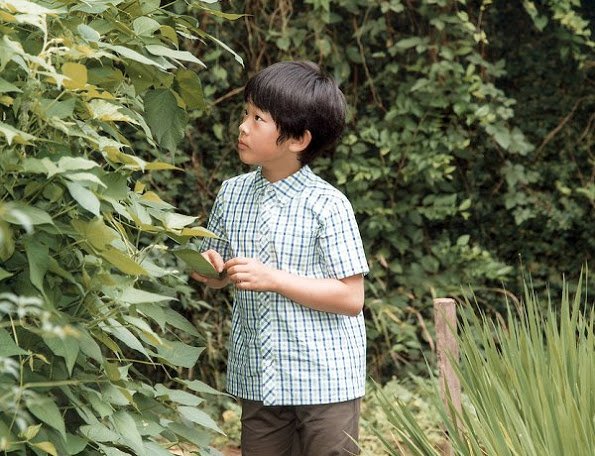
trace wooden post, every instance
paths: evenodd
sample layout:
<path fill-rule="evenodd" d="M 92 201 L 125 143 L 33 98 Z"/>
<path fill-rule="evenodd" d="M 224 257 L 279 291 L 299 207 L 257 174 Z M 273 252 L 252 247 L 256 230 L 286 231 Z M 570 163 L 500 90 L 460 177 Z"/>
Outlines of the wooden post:
<path fill-rule="evenodd" d="M 457 329 L 457 318 L 456 313 L 455 300 L 451 298 L 437 298 L 433 299 L 436 337 L 436 350 L 439 373 L 440 393 L 447 410 L 452 406 L 457 413 L 461 413 L 461 387 L 460 382 L 452 366 L 452 362 L 458 362 L 459 358 L 459 347 L 456 339 Z M 449 441 L 443 454 L 448 455 L 455 454 Z M 451 417 L 459 429 L 459 420 L 456 416 Z"/>

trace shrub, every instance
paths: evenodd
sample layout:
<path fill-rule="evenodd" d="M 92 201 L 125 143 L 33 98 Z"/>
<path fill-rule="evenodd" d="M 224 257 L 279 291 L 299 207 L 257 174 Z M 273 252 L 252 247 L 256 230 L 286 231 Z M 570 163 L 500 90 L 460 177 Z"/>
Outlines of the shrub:
<path fill-rule="evenodd" d="M 196 225 L 196 217 L 179 213 L 153 190 L 150 172 L 175 169 L 168 156 L 182 139 L 189 112 L 204 103 L 198 74 L 205 66 L 196 55 L 182 49 L 185 41 L 200 38 L 203 47 L 223 45 L 200 29 L 193 13 L 222 15 L 194 2 L 190 11 L 154 0 L 136 1 L 108 0 L 89 2 L 40 2 L 7 0 L 0 2 L 0 322 L 0 451 L 17 454 L 86 455 L 168 455 L 166 448 L 180 441 L 191 441 L 200 451 L 207 451 L 211 431 L 219 430 L 213 420 L 199 408 L 202 393 L 215 392 L 198 380 L 183 379 L 199 358 L 196 327 L 173 308 L 187 276 L 169 251 L 195 237 L 210 234 Z"/>

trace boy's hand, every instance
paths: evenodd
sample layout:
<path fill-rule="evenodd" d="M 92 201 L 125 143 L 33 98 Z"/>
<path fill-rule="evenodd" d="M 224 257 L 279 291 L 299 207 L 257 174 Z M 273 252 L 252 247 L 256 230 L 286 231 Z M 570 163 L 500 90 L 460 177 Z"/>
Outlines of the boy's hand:
<path fill-rule="evenodd" d="M 266 265 L 254 258 L 237 257 L 230 260 L 224 264 L 224 268 L 227 272 L 227 276 L 239 289 L 257 291 L 273 291 L 275 286 L 275 278 L 278 271 Z"/>
<path fill-rule="evenodd" d="M 192 278 L 212 288 L 222 288 L 229 283 L 229 278 L 225 275 L 220 279 L 216 279 L 207 277 L 200 274 L 196 272 L 191 273 Z M 225 265 L 222 257 L 217 251 L 213 250 L 209 250 L 201 253 L 201 255 L 214 267 L 217 272 L 221 273 L 225 271 Z"/>

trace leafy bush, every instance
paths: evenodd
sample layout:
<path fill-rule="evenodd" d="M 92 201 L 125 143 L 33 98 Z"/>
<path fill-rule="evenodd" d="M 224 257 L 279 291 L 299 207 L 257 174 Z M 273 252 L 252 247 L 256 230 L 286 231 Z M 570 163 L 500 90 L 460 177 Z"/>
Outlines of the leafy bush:
<path fill-rule="evenodd" d="M 194 325 L 171 306 L 186 291 L 183 264 L 178 265 L 170 253 L 177 245 L 210 233 L 195 225 L 197 218 L 179 213 L 153 190 L 150 171 L 176 169 L 167 156 L 182 140 L 189 113 L 204 103 L 198 75 L 206 65 L 182 46 L 200 37 L 201 46 L 226 46 L 200 28 L 198 18 L 220 13 L 198 2 L 180 9 L 180 5 L 161 6 L 159 0 L 71 2 L 67 1 L 45 2 L 0 0 L 0 364 L 0 450 L 9 454 L 168 455 L 167 446 L 187 440 L 206 453 L 215 423 L 199 406 L 202 394 L 216 392 L 198 380 L 187 379 L 203 348 L 195 346 L 199 334 Z"/>
<path fill-rule="evenodd" d="M 316 170 L 346 193 L 356 210 L 371 267 L 366 283 L 370 373 L 381 382 L 405 371 L 424 371 L 423 352 L 429 349 L 431 297 L 461 295 L 460 285 L 472 285 L 481 304 L 502 311 L 504 287 L 517 295 L 522 289 L 517 273 L 521 265 L 532 273 L 536 287 L 560 287 L 559 271 L 573 275 L 584 262 L 592 260 L 595 244 L 592 219 L 595 183 L 592 154 L 594 104 L 591 25 L 586 4 L 568 0 L 533 2 L 426 0 L 415 2 L 396 0 L 372 2 L 366 0 L 250 1 L 232 0 L 229 7 L 248 14 L 238 27 L 221 27 L 215 19 L 204 26 L 239 52 L 247 63 L 247 73 L 224 57 L 226 50 L 211 48 L 202 58 L 213 70 L 202 79 L 204 92 L 213 100 L 197 115 L 182 154 L 175 155 L 178 164 L 189 171 L 184 175 L 154 177 L 175 204 L 206 219 L 221 180 L 248 169 L 237 160 L 234 146 L 242 110 L 242 87 L 249 75 L 271 63 L 285 59 L 313 59 L 340 82 L 350 108 L 348 127 L 334 156 L 317 163 Z M 228 296 L 205 294 L 201 297 L 214 306 L 204 310 L 217 325 L 210 333 L 225 334 Z M 223 369 L 223 344 L 212 350 L 204 375 L 218 375 Z M 188 192 L 201 198 L 187 198 Z"/>
<path fill-rule="evenodd" d="M 461 359 L 456 369 L 466 400 L 461 413 L 455 415 L 441 403 L 439 392 L 435 388 L 431 401 L 439 412 L 443 426 L 447 430 L 455 455 L 488 455 L 501 456 L 519 454 L 530 456 L 571 454 L 576 456 L 591 455 L 595 444 L 595 402 L 592 397 L 595 386 L 595 309 L 593 300 L 585 293 L 588 281 L 580 279 L 574 297 L 570 296 L 569 286 L 565 285 L 559 304 L 554 303 L 550 296 L 538 297 L 533 289 L 527 285 L 523 302 L 515 309 L 509 308 L 506 320 L 491 321 L 485 315 L 479 316 L 464 312 L 461 324 L 461 333 L 458 337 Z M 423 430 L 405 403 L 385 394 L 379 397 L 394 433 L 400 436 L 410 454 L 424 456 L 442 454 L 436 448 L 429 434 Z M 383 439 L 388 454 L 403 454 L 382 433 L 378 436 Z"/>

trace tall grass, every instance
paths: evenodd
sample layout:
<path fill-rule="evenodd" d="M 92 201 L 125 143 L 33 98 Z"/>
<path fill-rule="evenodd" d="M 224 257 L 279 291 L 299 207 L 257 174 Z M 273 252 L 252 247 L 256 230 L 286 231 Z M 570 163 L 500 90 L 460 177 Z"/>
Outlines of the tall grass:
<path fill-rule="evenodd" d="M 455 417 L 452 408 L 443 406 L 437 388 L 430 399 L 435 404 L 455 455 L 492 456 L 593 456 L 595 452 L 595 368 L 594 303 L 581 291 L 584 278 L 580 277 L 576 294 L 570 296 L 567 283 L 558 302 L 554 303 L 548 295 L 540 300 L 530 285 L 525 285 L 524 301 L 515 307 L 509 306 L 506 318 L 494 322 L 484 315 L 478 316 L 472 312 L 463 312 L 458 336 L 461 358 L 456 368 L 464 396 L 462 412 Z M 405 405 L 384 395 L 380 398 L 388 420 L 403 443 L 403 448 L 385 438 L 384 445 L 387 453 L 393 455 L 408 454 L 422 456 L 440 455 L 444 451 L 433 446 Z"/>

